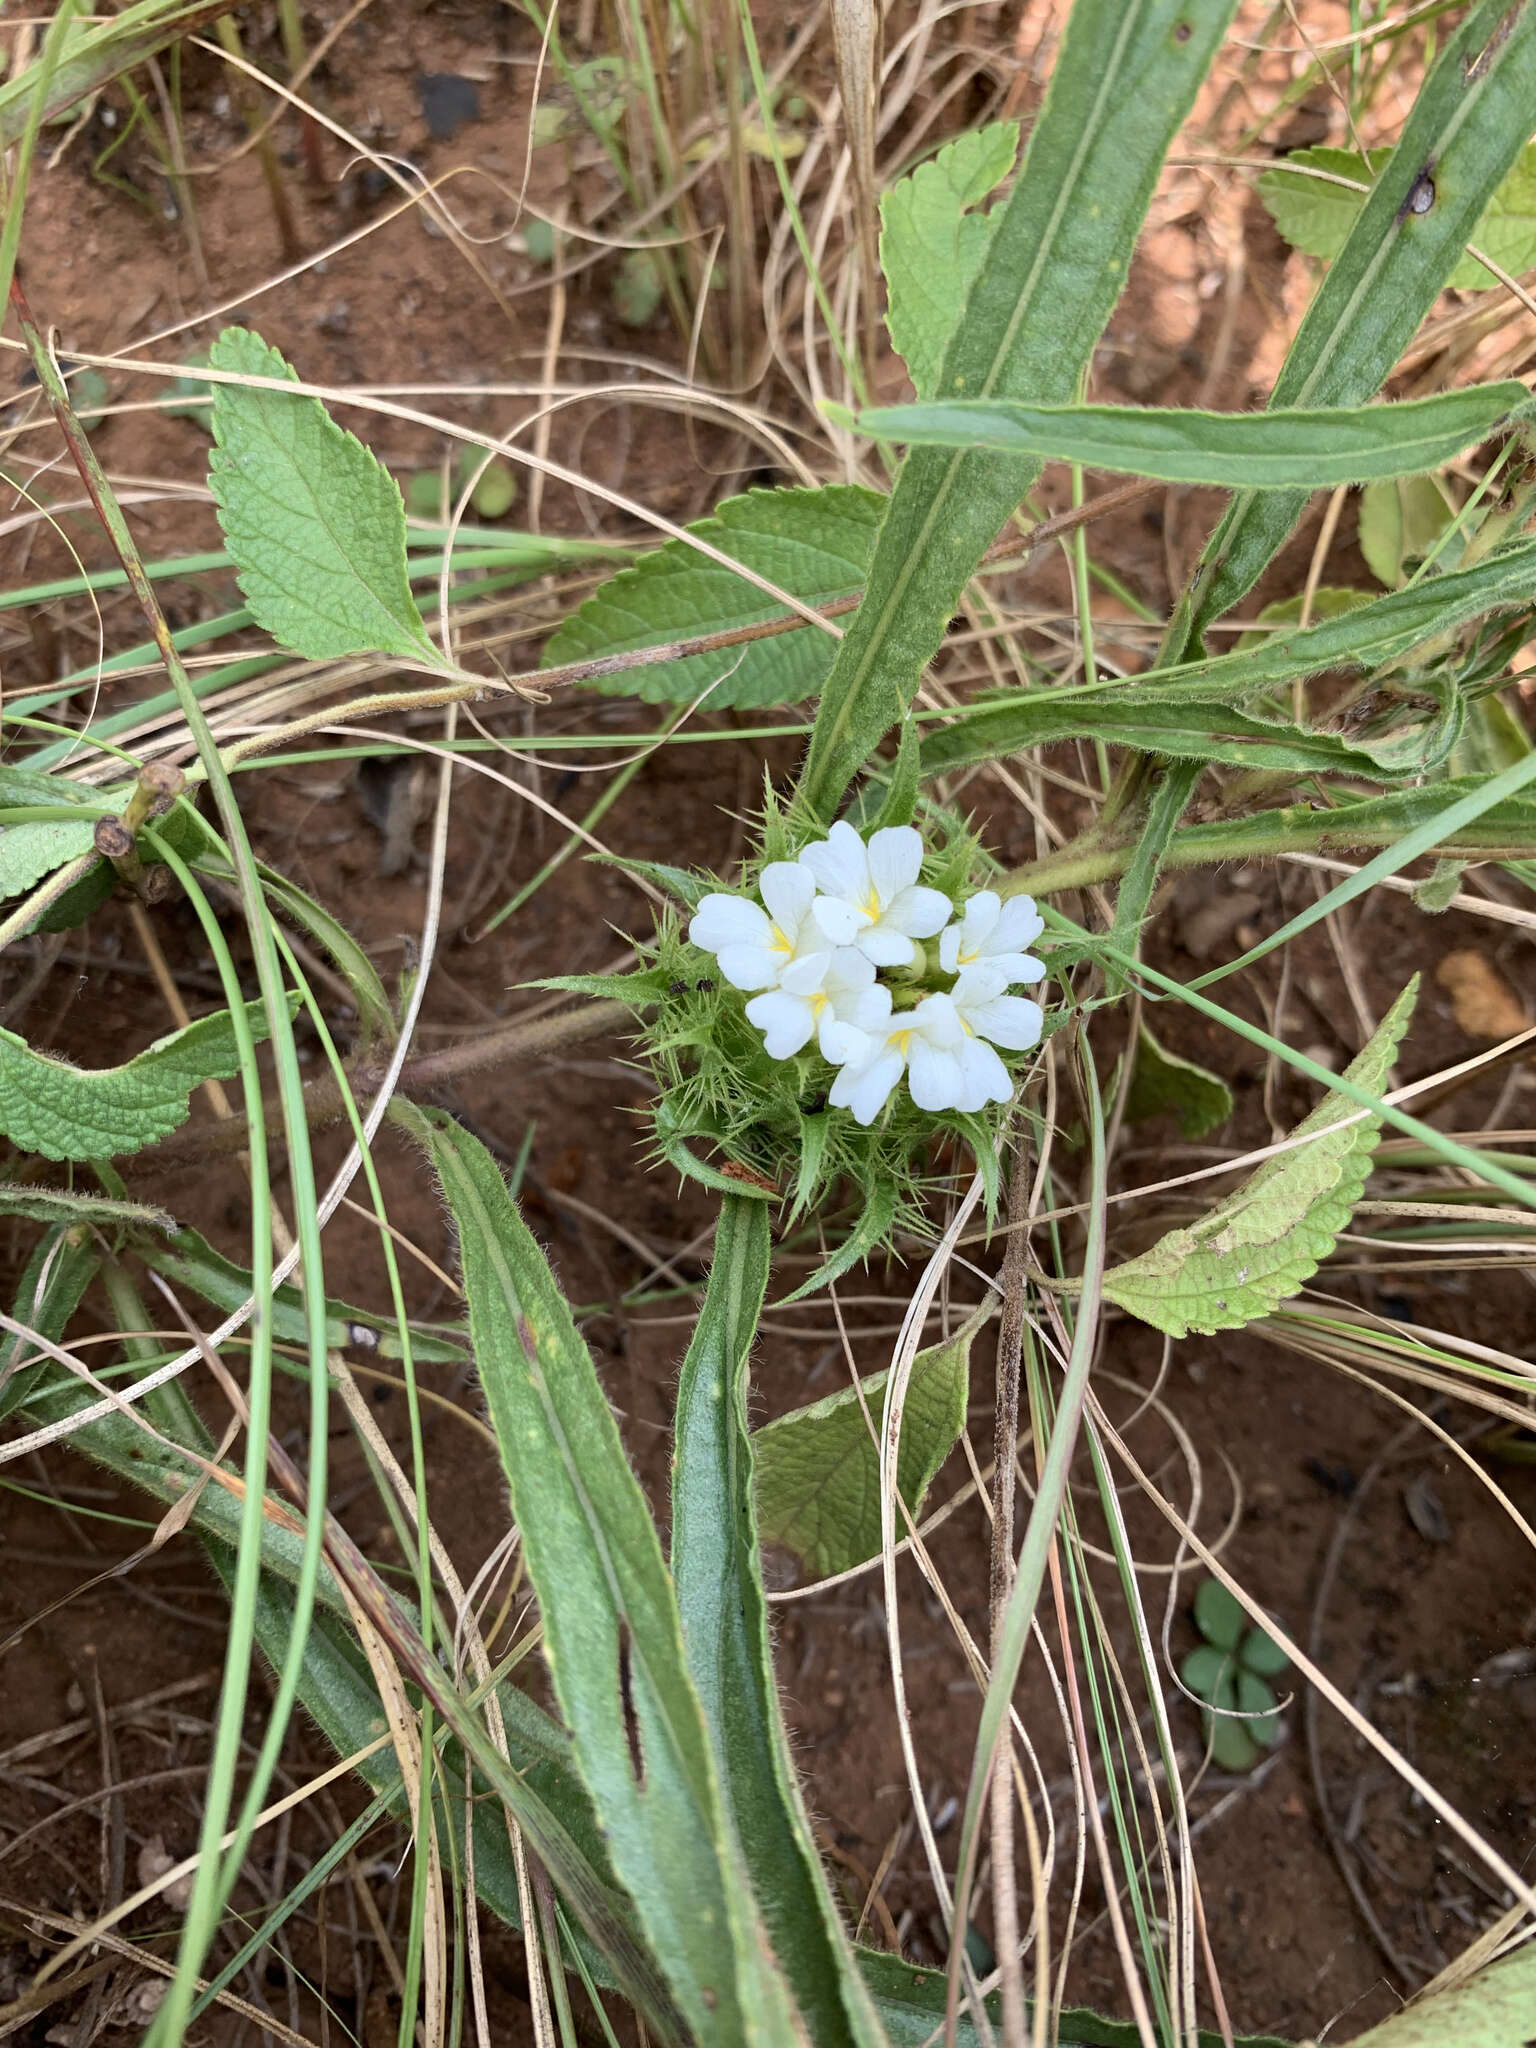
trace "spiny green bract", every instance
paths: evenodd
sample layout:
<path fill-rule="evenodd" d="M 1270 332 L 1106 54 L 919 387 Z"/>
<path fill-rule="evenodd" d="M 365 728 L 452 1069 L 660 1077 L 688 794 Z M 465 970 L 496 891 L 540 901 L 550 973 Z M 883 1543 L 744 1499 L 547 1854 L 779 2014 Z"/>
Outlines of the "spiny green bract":
<path fill-rule="evenodd" d="M 926 1200 L 954 1172 L 957 1144 L 981 1170 L 989 1216 L 998 1195 L 997 1148 L 1011 1105 L 974 1113 L 921 1111 L 902 1087 L 873 1126 L 862 1129 L 849 1111 L 829 1108 L 827 1097 L 837 1072 L 812 1044 L 794 1058 L 772 1059 L 745 1013 L 747 994 L 724 981 L 714 957 L 688 942 L 687 919 L 702 895 L 728 886 L 752 896 L 763 866 L 793 858 L 805 844 L 824 835 L 815 821 L 781 805 L 770 792 L 758 821 L 758 845 L 737 884 L 638 863 L 683 906 L 661 913 L 653 939 L 634 942 L 638 968 L 624 976 L 558 978 L 536 984 L 625 1001 L 641 1022 L 635 1041 L 657 1084 L 657 1105 L 650 1112 L 654 1158 L 719 1191 L 782 1201 L 791 1220 L 818 1208 L 843 1181 L 864 1192 L 867 1216 L 884 1221 L 870 1244 L 889 1243 L 899 1229 L 924 1229 Z M 926 850 L 921 880 L 960 903 L 972 887 L 986 886 L 988 862 L 975 835 L 955 818 L 934 808 L 922 819 Z"/>

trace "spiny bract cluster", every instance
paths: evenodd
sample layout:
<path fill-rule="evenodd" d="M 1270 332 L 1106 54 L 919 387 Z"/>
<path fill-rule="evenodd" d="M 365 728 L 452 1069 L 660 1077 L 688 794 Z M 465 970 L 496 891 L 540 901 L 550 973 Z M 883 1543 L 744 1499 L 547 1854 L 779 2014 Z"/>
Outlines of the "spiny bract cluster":
<path fill-rule="evenodd" d="M 839 1070 L 826 1100 L 870 1126 L 905 1074 L 911 1100 L 921 1111 L 973 1113 L 1012 1097 L 1012 1080 L 996 1048 L 1023 1052 L 1040 1041 L 1044 1015 L 1038 1002 L 1005 991 L 1044 979 L 1045 965 L 1024 950 L 1044 929 L 1032 899 L 979 891 L 968 898 L 957 922 L 951 897 L 918 881 L 925 857 L 922 839 L 912 826 L 884 827 L 865 841 L 849 823 L 840 822 L 792 861 L 770 862 L 757 878 L 761 899 L 715 892 L 701 899 L 687 931 L 692 944 L 714 955 L 729 984 L 754 995 L 744 1008 L 773 1060 L 792 1060 L 815 1039 L 823 1059 Z"/>

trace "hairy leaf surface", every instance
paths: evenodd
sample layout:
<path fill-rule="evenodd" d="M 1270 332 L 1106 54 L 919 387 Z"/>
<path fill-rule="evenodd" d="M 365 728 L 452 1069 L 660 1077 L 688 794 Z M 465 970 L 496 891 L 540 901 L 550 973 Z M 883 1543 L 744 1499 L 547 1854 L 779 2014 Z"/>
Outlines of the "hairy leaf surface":
<path fill-rule="evenodd" d="M 1380 1118 L 1361 1114 L 1348 1098 L 1331 1090 L 1292 1134 L 1292 1147 L 1262 1162 L 1246 1183 L 1192 1227 L 1173 1230 L 1147 1252 L 1107 1273 L 1103 1285 L 1104 1296 L 1174 1337 L 1240 1327 L 1261 1318 L 1301 1288 L 1331 1251 L 1361 1194 L 1379 1134 Z M 1413 1011 L 1419 984 L 1415 976 L 1344 1076 L 1379 1095 Z"/>
<path fill-rule="evenodd" d="M 602 585 L 550 639 L 543 660 L 544 667 L 614 657 L 681 640 L 794 618 L 750 582 L 680 541 L 670 541 Z M 815 489 L 756 490 L 720 503 L 714 514 L 687 529 L 751 570 L 814 607 L 854 594 L 864 581 L 885 501 L 878 493 L 852 486 L 831 485 Z M 690 702 L 708 689 L 711 707 L 758 707 L 796 702 L 819 692 L 836 650 L 836 636 L 799 623 L 790 631 L 649 667 L 615 669 L 583 685 L 611 695 L 634 695 L 653 702 Z"/>
<path fill-rule="evenodd" d="M 1173 408 L 1036 404 L 1007 399 L 952 399 L 872 410 L 857 416 L 858 429 L 876 438 L 922 446 L 983 449 L 1184 483 L 1252 489 L 1307 489 L 1399 477 L 1437 467 L 1505 426 L 1530 408 L 1530 394 L 1517 379 L 1407 401 L 1321 409 L 1277 408 L 1261 413 L 1222 413 Z"/>
<path fill-rule="evenodd" d="M 866 1563 L 880 1551 L 879 1449 L 852 1386 L 768 1423 L 754 1434 L 758 1521 L 762 1536 L 791 1550 L 817 1579 Z M 969 1388 L 969 1357 L 972 1341 L 990 1311 L 984 1309 L 948 1341 L 917 1353 L 908 1387 L 898 1459 L 898 1481 L 902 1497 L 915 1519 L 931 1482 L 964 1427 Z M 864 1402 L 878 1432 L 887 1371 L 863 1379 Z"/>
<path fill-rule="evenodd" d="M 963 314 L 966 295 L 984 259 L 996 225 L 992 216 L 973 211 L 1011 171 L 1018 152 L 1019 124 L 1005 120 L 963 134 L 890 188 L 881 198 L 880 262 L 887 289 L 886 325 L 893 345 L 903 358 L 918 396 L 929 397 L 937 386 L 944 354 Z"/>
<path fill-rule="evenodd" d="M 24 1150 L 57 1160 L 110 1157 L 135 1151 L 175 1130 L 189 1114 L 191 1092 L 208 1079 L 233 1077 L 240 1065 L 233 1019 L 228 1011 L 219 1011 L 160 1039 L 120 1067 L 85 1070 L 33 1049 L 19 1035 L 0 1029 L 0 1132 Z M 245 1006 L 249 1028 L 256 1040 L 266 1037 L 265 1006 L 257 1000 Z M 297 1014 L 298 997 L 290 997 L 290 1014 Z"/>
<path fill-rule="evenodd" d="M 250 613 L 282 646 L 313 660 L 376 652 L 442 666 L 413 598 L 407 571 L 404 510 L 398 485 L 367 448 L 333 421 L 316 398 L 220 382 L 215 388 L 209 473 L 220 520 Z M 282 355 L 249 329 L 228 328 L 210 350 L 210 366 L 219 371 L 298 382 Z"/>

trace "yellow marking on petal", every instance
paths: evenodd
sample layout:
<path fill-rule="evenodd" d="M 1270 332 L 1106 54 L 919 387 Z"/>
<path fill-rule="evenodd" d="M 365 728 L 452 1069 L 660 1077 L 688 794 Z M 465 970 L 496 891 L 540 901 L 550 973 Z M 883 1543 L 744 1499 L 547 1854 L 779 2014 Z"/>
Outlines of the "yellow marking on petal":
<path fill-rule="evenodd" d="M 878 922 L 881 914 L 882 906 L 880 896 L 872 883 L 866 893 L 862 907 L 863 911 L 873 921 Z"/>
<path fill-rule="evenodd" d="M 903 1058 L 907 1057 L 911 1040 L 914 1034 L 912 1030 L 907 1030 L 892 1035 L 888 1042 Z"/>
<path fill-rule="evenodd" d="M 794 951 L 794 947 L 777 924 L 770 924 L 770 950 L 792 955 Z"/>

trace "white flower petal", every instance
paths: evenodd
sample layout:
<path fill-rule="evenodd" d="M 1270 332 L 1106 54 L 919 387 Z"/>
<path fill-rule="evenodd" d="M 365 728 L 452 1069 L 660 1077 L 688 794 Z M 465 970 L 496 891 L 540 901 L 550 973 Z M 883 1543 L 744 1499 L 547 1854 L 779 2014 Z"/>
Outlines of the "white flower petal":
<path fill-rule="evenodd" d="M 945 973 L 954 974 L 959 971 L 959 959 L 963 936 L 963 927 L 957 923 L 952 923 L 940 932 L 940 963 Z"/>
<path fill-rule="evenodd" d="M 752 945 L 727 945 L 716 955 L 719 968 L 725 980 L 736 988 L 748 991 L 772 988 L 777 982 L 784 957 L 764 947 Z"/>
<path fill-rule="evenodd" d="M 993 890 L 977 891 L 966 901 L 963 912 L 964 951 L 970 957 L 982 951 L 997 926 L 1003 910 L 1002 900 Z"/>
<path fill-rule="evenodd" d="M 796 997 L 806 997 L 816 994 L 824 987 L 828 971 L 835 956 L 829 948 L 800 956 L 783 965 L 778 977 L 779 986 Z"/>
<path fill-rule="evenodd" d="M 860 1064 L 866 1061 L 873 1051 L 871 1036 L 853 1023 L 839 1019 L 829 1003 L 821 1009 L 818 1024 L 818 1043 L 822 1056 L 832 1065 Z"/>
<path fill-rule="evenodd" d="M 928 1042 L 941 1047 L 952 1049 L 961 1043 L 965 1034 L 956 1003 L 949 994 L 940 992 L 928 995 L 905 1019 L 896 1020 L 919 1034 Z"/>
<path fill-rule="evenodd" d="M 964 1111 L 980 1111 L 989 1101 L 1001 1103 L 1009 1100 L 1013 1092 L 1012 1082 L 1003 1063 L 992 1046 L 979 1038 L 970 1037 L 957 1055 L 962 1075 L 961 1097 L 955 1106 Z"/>
<path fill-rule="evenodd" d="M 1010 984 L 1006 969 L 998 961 L 988 958 L 963 967 L 950 994 L 958 1009 L 963 1012 L 973 1006 L 985 1003 L 1002 994 Z"/>
<path fill-rule="evenodd" d="M 724 947 L 750 945 L 766 946 L 770 943 L 771 923 L 760 906 L 744 897 L 724 894 L 711 894 L 702 899 L 690 922 L 688 935 L 693 944 L 708 952 L 717 953 Z"/>
<path fill-rule="evenodd" d="M 910 938 L 881 924 L 868 926 L 857 933 L 855 942 L 861 952 L 877 967 L 907 966 L 915 957 L 915 946 Z"/>
<path fill-rule="evenodd" d="M 832 954 L 822 986 L 833 1002 L 841 1006 L 859 995 L 874 983 L 875 971 L 873 963 L 854 946 L 840 947 Z"/>
<path fill-rule="evenodd" d="M 962 1074 L 959 1060 L 954 1050 L 936 1046 L 923 1036 L 914 1035 L 908 1052 L 908 1086 L 913 1101 L 919 1108 L 933 1112 L 957 1107 L 962 1090 Z"/>
<path fill-rule="evenodd" d="M 906 887 L 885 905 L 880 922 L 884 926 L 915 938 L 927 938 L 941 932 L 952 916 L 952 903 L 942 892 L 927 887 Z"/>
<path fill-rule="evenodd" d="M 837 1005 L 838 1020 L 847 1022 L 871 1037 L 884 1037 L 891 1020 L 892 1008 L 891 992 L 884 984 L 873 983 L 856 995 L 846 999 Z"/>
<path fill-rule="evenodd" d="M 1004 987 L 1016 984 L 1034 984 L 1044 979 L 1047 969 L 1039 959 L 1024 952 L 1000 952 L 986 955 L 983 963 L 987 968 L 995 970 L 1004 978 Z"/>
<path fill-rule="evenodd" d="M 812 919 L 823 937 L 834 946 L 847 946 L 855 943 L 861 931 L 870 927 L 868 915 L 843 899 L 833 896 L 817 896 L 812 906 Z"/>
<path fill-rule="evenodd" d="M 1044 919 L 1038 912 L 1034 899 L 1026 895 L 1010 897 L 1001 907 L 1001 912 L 991 936 L 990 950 L 998 953 L 1020 951 L 1030 946 L 1044 932 Z"/>
<path fill-rule="evenodd" d="M 1043 1026 L 1043 1012 L 1040 1005 L 1028 998 L 1002 995 L 980 1005 L 967 1007 L 965 1014 L 967 1023 L 976 1034 L 1010 1050 L 1027 1050 L 1039 1041 Z"/>
<path fill-rule="evenodd" d="M 916 882 L 922 864 L 923 850 L 921 837 L 912 826 L 893 826 L 876 831 L 868 841 L 867 857 L 869 878 L 883 908 Z"/>
<path fill-rule="evenodd" d="M 847 821 L 839 821 L 830 828 L 828 839 L 804 848 L 799 856 L 800 864 L 808 869 L 818 886 L 829 895 L 862 906 L 870 885 L 868 857 L 864 842 Z"/>
<path fill-rule="evenodd" d="M 759 889 L 769 915 L 792 945 L 809 910 L 815 891 L 814 877 L 797 863 L 775 862 L 764 868 L 759 878 Z"/>
<path fill-rule="evenodd" d="M 867 1127 L 874 1121 L 902 1076 L 904 1062 L 900 1054 L 892 1049 L 878 1055 L 871 1063 L 859 1067 L 847 1066 L 842 1068 L 829 1094 L 829 1102 L 832 1106 L 850 1108 L 857 1122 Z"/>
<path fill-rule="evenodd" d="M 781 1060 L 793 1057 L 810 1041 L 814 1028 L 814 1009 L 811 1002 L 778 989 L 756 997 L 746 1005 L 746 1016 L 764 1035 L 765 1048 L 772 1058 Z"/>

